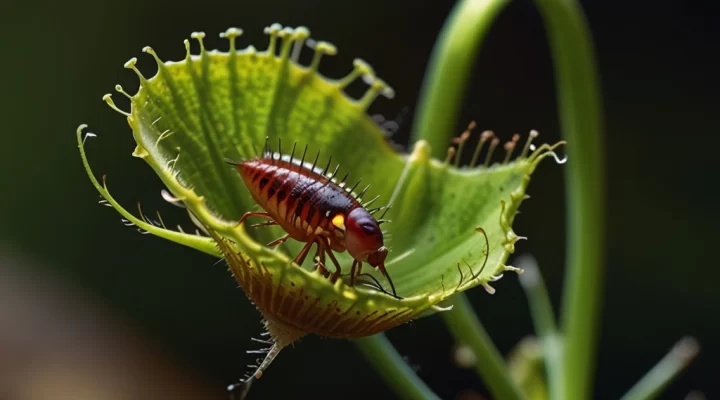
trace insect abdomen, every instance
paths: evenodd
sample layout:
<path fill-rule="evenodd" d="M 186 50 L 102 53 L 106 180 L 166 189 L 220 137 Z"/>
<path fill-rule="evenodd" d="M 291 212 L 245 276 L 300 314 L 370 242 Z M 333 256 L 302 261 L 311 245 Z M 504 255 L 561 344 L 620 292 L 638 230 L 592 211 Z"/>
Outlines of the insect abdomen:
<path fill-rule="evenodd" d="M 314 234 L 323 234 L 330 237 L 329 230 L 332 218 L 338 213 L 345 214 L 360 204 L 349 193 L 326 177 L 308 169 L 282 160 L 261 159 L 246 161 L 238 166 L 239 171 L 256 202 L 271 215 L 279 225 L 295 239 L 305 241 Z"/>

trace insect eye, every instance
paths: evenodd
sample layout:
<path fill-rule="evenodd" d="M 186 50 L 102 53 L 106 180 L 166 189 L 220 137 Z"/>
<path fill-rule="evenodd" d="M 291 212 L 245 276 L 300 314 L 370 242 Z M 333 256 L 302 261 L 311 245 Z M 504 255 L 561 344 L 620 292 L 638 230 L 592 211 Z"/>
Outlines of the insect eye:
<path fill-rule="evenodd" d="M 377 232 L 376 226 L 370 222 L 366 222 L 361 224 L 360 225 L 364 233 L 368 235 L 376 234 Z"/>

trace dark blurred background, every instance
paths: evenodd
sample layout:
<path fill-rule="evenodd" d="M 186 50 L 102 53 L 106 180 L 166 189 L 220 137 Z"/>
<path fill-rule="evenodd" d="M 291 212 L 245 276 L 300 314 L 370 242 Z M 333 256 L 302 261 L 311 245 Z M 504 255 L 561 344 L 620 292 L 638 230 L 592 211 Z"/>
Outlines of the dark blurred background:
<path fill-rule="evenodd" d="M 13 0 L 0 5 L 3 60 L 0 64 L 2 126 L 0 208 L 0 399 L 224 398 L 223 388 L 244 373 L 252 358 L 244 352 L 258 347 L 249 339 L 261 332 L 260 317 L 226 270 L 208 256 L 122 226 L 116 211 L 97 205 L 98 196 L 82 169 L 73 133 L 81 122 L 100 136 L 87 147 L 96 174 L 108 174 L 111 192 L 130 209 L 140 199 L 146 211 L 162 210 L 164 218 L 191 227 L 183 214 L 160 200 L 161 184 L 144 162 L 129 156 L 135 146 L 127 123 L 100 100 L 117 82 L 133 93 L 138 86 L 132 73 L 121 67 L 130 57 L 138 56 L 140 68 L 153 74 L 154 66 L 141 47 L 151 44 L 165 60 L 184 56 L 182 40 L 198 29 L 208 33 L 207 47 L 227 49 L 217 34 L 232 25 L 246 30 L 238 45 L 266 46 L 262 28 L 274 22 L 309 26 L 314 38 L 332 41 L 340 53 L 324 62 L 320 71 L 335 78 L 348 71 L 354 57 L 366 58 L 397 92 L 395 100 L 379 100 L 371 111 L 392 119 L 404 106 L 414 110 L 430 50 L 453 1 L 232 1 L 20 2 Z M 700 357 L 661 397 L 676 400 L 697 389 L 710 398 L 720 395 L 718 379 L 718 264 L 711 251 L 718 236 L 718 156 L 720 117 L 719 79 L 720 5 L 709 1 L 613 2 L 583 1 L 597 47 L 606 115 L 606 156 L 608 173 L 606 274 L 595 398 L 617 398 L 642 376 L 684 334 L 696 335 L 702 346 Z M 529 0 L 512 3 L 493 26 L 478 57 L 475 76 L 457 129 L 458 133 L 471 119 L 505 137 L 535 129 L 549 142 L 559 139 L 551 62 L 540 17 Z M 282 353 L 253 391 L 251 398 L 282 398 L 305 395 L 320 399 L 394 398 L 391 393 L 350 342 L 310 337 Z M 517 247 L 516 256 L 528 252 L 537 256 L 555 305 L 559 304 L 564 276 L 564 208 L 562 167 L 549 162 L 537 170 L 529 189 L 532 199 L 524 203 L 515 230 L 530 239 Z M 392 330 L 387 335 L 423 378 L 445 400 L 469 389 L 486 394 L 483 384 L 471 371 L 456 368 L 451 359 L 452 338 L 435 315 Z M 532 330 L 527 305 L 516 276 L 508 275 L 496 285 L 498 292 L 492 298 L 481 289 L 468 293 L 497 346 L 505 353 Z M 408 138 L 410 114 L 395 139 L 403 143 Z"/>

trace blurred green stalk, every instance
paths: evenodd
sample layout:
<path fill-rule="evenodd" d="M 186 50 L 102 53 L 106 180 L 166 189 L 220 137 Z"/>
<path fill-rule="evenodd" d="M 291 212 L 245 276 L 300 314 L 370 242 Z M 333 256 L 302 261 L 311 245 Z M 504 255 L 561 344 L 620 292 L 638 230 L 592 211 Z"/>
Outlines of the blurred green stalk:
<path fill-rule="evenodd" d="M 626 394 L 620 400 L 648 400 L 656 398 L 664 388 L 686 368 L 699 352 L 699 345 L 695 339 L 691 337 L 685 337 L 676 343 L 667 355 L 657 364 Z"/>
<path fill-rule="evenodd" d="M 562 391 L 564 384 L 562 370 L 562 340 L 557 328 L 551 302 L 543 279 L 536 261 L 532 256 L 528 255 L 518 258 L 515 264 L 525 272 L 518 277 L 526 295 L 536 334 L 539 340 L 546 368 L 550 399 L 560 399 L 564 398 Z"/>
<path fill-rule="evenodd" d="M 407 364 L 383 333 L 355 340 L 361 351 L 379 374 L 393 390 L 396 395 L 403 399 L 410 400 L 439 400 L 440 398 L 432 392 Z"/>
<path fill-rule="evenodd" d="M 568 399 L 583 399 L 591 397 L 600 307 L 600 296 L 604 287 L 602 268 L 604 261 L 604 210 L 605 192 L 600 92 L 591 35 L 581 8 L 575 0 L 535 0 L 544 21 L 551 48 L 555 73 L 561 131 L 565 140 L 569 161 L 565 169 L 566 177 L 567 254 L 566 281 L 562 307 L 564 394 Z"/>
<path fill-rule="evenodd" d="M 471 348 L 477 360 L 475 364 L 476 370 L 495 398 L 506 400 L 519 400 L 524 398 L 519 387 L 510 374 L 505 361 L 481 323 L 464 293 L 460 293 L 452 297 L 453 310 L 442 312 L 441 315 L 458 343 L 465 344 Z"/>

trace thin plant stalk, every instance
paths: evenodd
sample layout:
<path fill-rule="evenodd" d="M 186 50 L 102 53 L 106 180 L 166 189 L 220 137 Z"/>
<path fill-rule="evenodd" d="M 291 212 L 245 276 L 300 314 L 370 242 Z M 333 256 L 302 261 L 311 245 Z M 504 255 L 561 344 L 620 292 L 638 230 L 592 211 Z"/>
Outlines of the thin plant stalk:
<path fill-rule="evenodd" d="M 600 299 L 603 288 L 604 238 L 604 210 L 605 192 L 602 132 L 602 116 L 599 81 L 591 35 L 583 12 L 579 4 L 572 0 L 535 0 L 544 21 L 550 44 L 554 66 L 559 107 L 559 117 L 562 134 L 567 143 L 566 149 L 569 160 L 565 170 L 566 175 L 567 273 L 561 319 L 564 339 L 563 358 L 564 384 L 563 394 L 569 399 L 591 398 L 592 378 L 596 357 L 598 323 L 600 315 Z"/>
<path fill-rule="evenodd" d="M 676 343 L 666 356 L 662 359 L 638 382 L 620 400 L 648 400 L 656 398 L 664 388 L 684 370 L 697 355 L 699 351 L 699 346 L 696 340 L 692 337 L 685 337 Z"/>
<path fill-rule="evenodd" d="M 527 255 L 519 258 L 515 264 L 524 271 L 519 280 L 526 294 L 536 334 L 540 343 L 547 372 L 550 399 L 564 399 L 563 392 L 562 356 L 562 341 L 557 328 L 551 302 L 543 279 L 540 270 L 534 257 Z"/>
<path fill-rule="evenodd" d="M 461 292 L 452 298 L 452 310 L 440 313 L 454 337 L 459 342 L 471 348 L 477 360 L 475 367 L 477 372 L 489 389 L 494 398 L 508 400 L 519 400 L 524 398 L 519 387 L 511 376 L 505 361 L 478 318 L 466 296 Z"/>
<path fill-rule="evenodd" d="M 384 334 L 380 333 L 372 336 L 355 340 L 355 342 L 361 351 L 379 374 L 391 388 L 396 395 L 403 399 L 410 400 L 438 400 L 440 399 L 415 373 L 393 346 Z"/>

